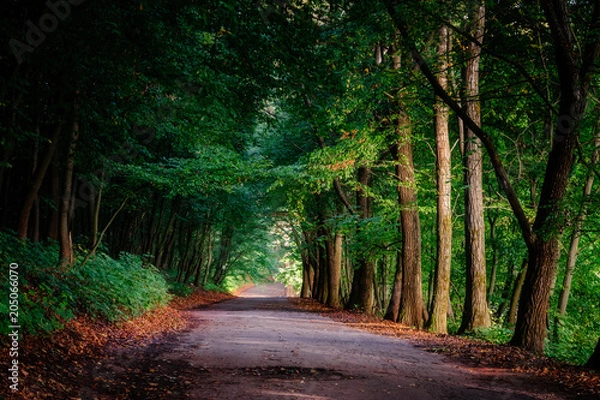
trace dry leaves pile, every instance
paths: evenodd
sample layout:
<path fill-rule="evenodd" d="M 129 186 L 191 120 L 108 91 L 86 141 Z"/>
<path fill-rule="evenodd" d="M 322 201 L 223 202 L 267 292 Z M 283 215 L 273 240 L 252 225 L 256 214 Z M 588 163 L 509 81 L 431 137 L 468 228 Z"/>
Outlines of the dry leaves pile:
<path fill-rule="evenodd" d="M 303 299 L 295 298 L 290 300 L 297 309 L 314 312 L 319 312 L 337 321 L 378 334 L 406 339 L 427 351 L 440 353 L 473 367 L 500 368 L 515 372 L 522 372 L 531 374 L 568 389 L 570 392 L 588 396 L 600 396 L 600 372 L 559 362 L 545 357 L 537 357 L 521 349 L 505 345 L 498 345 L 458 336 L 444 335 L 438 335 L 408 327 L 367 314 L 334 309 L 323 305 L 311 299 Z"/>
<path fill-rule="evenodd" d="M 184 313 L 178 311 L 216 303 L 234 296 L 228 294 L 198 290 L 188 297 L 174 299 L 169 306 L 154 310 L 134 319 L 118 324 L 113 324 L 94 321 L 85 316 L 79 317 L 67 323 L 63 329 L 45 337 L 21 337 L 19 353 L 20 378 L 18 394 L 11 392 L 6 384 L 0 386 L 0 399 L 59 399 L 76 398 L 80 386 L 87 379 L 86 375 L 93 365 L 108 357 L 109 349 L 147 344 L 158 335 L 182 329 L 187 325 Z M 8 368 L 8 352 L 3 350 L 0 356 L 0 369 L 5 372 Z M 8 349 L 6 338 L 2 338 L 1 348 Z"/>

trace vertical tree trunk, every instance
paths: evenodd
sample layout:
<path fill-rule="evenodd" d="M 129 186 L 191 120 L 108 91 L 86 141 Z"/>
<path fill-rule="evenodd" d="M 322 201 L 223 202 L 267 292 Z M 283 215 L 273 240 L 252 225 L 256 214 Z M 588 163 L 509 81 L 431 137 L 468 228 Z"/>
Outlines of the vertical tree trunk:
<path fill-rule="evenodd" d="M 428 329 L 434 333 L 447 334 L 447 318 L 450 301 L 450 276 L 452 256 L 452 238 L 451 175 L 451 153 L 448 124 L 448 107 L 436 96 L 434 111 L 436 142 L 437 200 L 437 248 L 435 274 Z M 438 54 L 440 60 L 438 77 L 441 87 L 447 90 L 448 85 L 448 76 L 447 71 L 449 64 L 447 59 L 450 49 L 450 36 L 447 26 L 442 26 L 439 33 L 440 39 Z"/>
<path fill-rule="evenodd" d="M 91 219 L 91 234 L 92 242 L 91 248 L 95 248 L 98 238 L 99 220 L 100 212 L 100 208 L 102 199 L 103 187 L 102 182 L 104 178 L 104 171 L 101 172 L 100 179 L 100 184 L 98 190 L 98 194 L 93 202 L 92 212 Z"/>
<path fill-rule="evenodd" d="M 465 225 L 466 293 L 462 321 L 459 333 L 463 333 L 478 328 L 489 327 L 491 322 L 486 295 L 487 286 L 486 281 L 485 232 L 482 180 L 482 155 L 481 142 L 471 129 L 465 129 L 464 157 L 465 203 Z M 479 99 L 479 69 L 481 49 L 478 44 L 468 43 L 466 52 L 468 57 L 465 72 L 465 92 L 466 98 L 463 102 L 466 107 L 466 113 L 476 125 L 481 126 L 481 117 Z M 484 4 L 478 1 L 472 17 L 472 35 L 480 44 L 483 39 L 485 15 L 485 9 Z"/>
<path fill-rule="evenodd" d="M 490 238 L 492 250 L 492 269 L 490 275 L 490 279 L 487 293 L 488 299 L 488 307 L 490 303 L 490 297 L 494 294 L 495 290 L 496 281 L 498 265 L 498 249 L 496 233 L 496 226 L 497 216 L 488 216 L 489 223 L 490 229 Z"/>
<path fill-rule="evenodd" d="M 65 172 L 64 186 L 62 196 L 60 200 L 59 215 L 59 243 L 60 247 L 59 254 L 59 260 L 62 268 L 73 263 L 73 254 L 70 219 L 71 201 L 73 193 L 74 163 L 74 155 L 79 135 L 79 107 L 78 100 L 76 97 L 73 107 L 73 120 L 71 137 L 68 149 Z"/>
<path fill-rule="evenodd" d="M 518 305 L 518 301 L 520 297 L 525 279 L 526 274 L 527 270 L 527 266 L 528 260 L 525 258 L 522 264 L 521 270 L 516 280 L 515 279 L 514 287 L 510 301 L 510 305 L 508 313 L 508 317 L 507 321 L 509 325 L 514 325 L 516 322 Z"/>
<path fill-rule="evenodd" d="M 328 300 L 327 304 L 332 307 L 338 308 L 342 306 L 340 295 L 342 260 L 342 255 L 343 247 L 342 249 L 343 238 L 342 233 L 336 232 L 331 248 L 331 254 L 329 256 L 329 272 L 328 276 L 329 280 Z"/>
<path fill-rule="evenodd" d="M 351 292 L 346 307 L 351 309 L 355 308 L 368 312 L 372 312 L 374 303 L 374 288 L 373 283 L 374 267 L 373 262 L 369 260 L 367 254 L 360 254 L 357 260 L 358 267 L 354 273 Z M 371 186 L 372 180 L 372 172 L 370 168 L 364 167 L 358 168 L 358 181 L 360 185 L 356 193 L 358 209 L 362 220 L 370 218 L 371 214 L 371 202 L 365 188 Z"/>
<path fill-rule="evenodd" d="M 215 269 L 213 279 L 214 283 L 218 285 L 221 284 L 226 275 L 227 267 L 230 257 L 232 242 L 233 237 L 235 229 L 232 225 L 226 224 L 222 229 L 220 241 L 219 250 L 218 256 L 215 265 Z"/>
<path fill-rule="evenodd" d="M 398 142 L 395 150 L 397 162 L 396 171 L 399 180 L 398 189 L 398 199 L 400 207 L 400 227 L 402 235 L 402 264 L 403 270 L 399 315 L 398 322 L 419 328 L 423 327 L 426 313 L 422 292 L 421 261 L 421 242 L 420 221 L 417 204 L 416 187 L 412 150 L 412 129 L 408 114 L 401 108 L 397 126 Z"/>
<path fill-rule="evenodd" d="M 575 219 L 572 230 L 564 278 L 559 298 L 558 308 L 558 312 L 561 316 L 565 315 L 568 303 L 572 281 L 579 251 L 579 243 L 581 232 L 587 213 L 587 201 L 592 192 L 594 180 L 594 173 L 590 172 L 583 188 L 583 196 L 581 208 Z M 596 165 L 600 159 L 600 135 L 598 133 L 594 142 L 595 148 L 592 157 L 592 165 Z M 600 126 L 597 126 L 597 129 L 600 133 Z"/>
<path fill-rule="evenodd" d="M 388 307 L 385 315 L 383 319 L 389 320 L 394 322 L 398 322 L 401 295 L 402 291 L 402 253 L 399 251 L 396 258 L 396 270 Z"/>
<path fill-rule="evenodd" d="M 47 170 L 53 158 L 60 136 L 62 125 L 57 125 L 53 132 L 52 136 L 49 140 L 48 148 L 43 158 L 36 168 L 32 178 L 31 183 L 24 200 L 19 217 L 17 231 L 17 236 L 21 239 L 27 239 L 29 222 L 31 211 L 36 199 L 37 199 L 39 190 L 46 175 Z"/>
<path fill-rule="evenodd" d="M 58 156 L 58 152 L 55 151 L 51 167 L 50 186 L 50 193 L 53 206 L 50 212 L 50 218 L 48 226 L 48 238 L 54 240 L 58 240 L 59 233 L 59 214 L 58 210 L 60 206 L 60 174 Z"/>

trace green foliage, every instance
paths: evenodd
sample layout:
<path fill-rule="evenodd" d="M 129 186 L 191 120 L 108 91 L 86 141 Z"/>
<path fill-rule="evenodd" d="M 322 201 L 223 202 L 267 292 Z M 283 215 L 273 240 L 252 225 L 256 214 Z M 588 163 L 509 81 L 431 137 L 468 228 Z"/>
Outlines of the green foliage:
<path fill-rule="evenodd" d="M 18 321 L 24 332 L 35 334 L 52 331 L 61 328 L 64 322 L 74 317 L 73 308 L 75 297 L 71 289 L 77 284 L 68 280 L 56 267 L 56 254 L 58 250 L 56 244 L 44 245 L 17 240 L 12 233 L 0 232 L 0 265 L 2 265 L 2 275 L 0 279 L 0 291 L 3 299 L 0 303 L 0 314 L 5 322 L 8 318 L 9 308 L 8 298 L 9 288 L 9 264 L 14 263 L 18 264 L 19 287 L 18 310 Z M 2 334 L 7 333 L 8 325 L 4 324 L 0 329 Z"/>
<path fill-rule="evenodd" d="M 505 327 L 501 324 L 495 324 L 489 328 L 483 328 L 477 329 L 473 332 L 467 334 L 466 336 L 476 339 L 482 340 L 496 344 L 504 344 L 509 341 L 513 334 L 513 330 L 509 329 Z"/>
<path fill-rule="evenodd" d="M 147 310 L 167 304 L 171 297 L 168 293 L 168 285 L 162 274 L 152 264 L 144 264 L 141 258 L 132 254 L 122 253 L 117 261 L 104 254 L 100 253 L 94 257 L 84 266 L 77 265 L 68 273 L 68 277 L 79 284 L 73 289 L 79 306 L 88 313 L 95 317 L 100 317 L 113 321 L 117 321 L 138 316 Z"/>
<path fill-rule="evenodd" d="M 567 318 L 555 326 L 546 347 L 546 355 L 569 363 L 581 365 L 586 363 L 593 351 L 597 342 L 598 331 L 594 329 L 592 321 L 583 321 L 578 318 Z"/>
<path fill-rule="evenodd" d="M 117 321 L 137 316 L 150 309 L 164 305 L 170 300 L 167 282 L 161 273 L 150 264 L 145 264 L 140 257 L 124 253 L 116 260 L 103 253 L 96 255 L 85 265 L 78 264 L 64 271 L 56 266 L 56 255 L 57 249 L 55 244 L 46 245 L 17 240 L 10 233 L 0 233 L 0 261 L 5 267 L 14 262 L 19 264 L 19 322 L 24 332 L 35 335 L 51 332 L 61 328 L 64 323 L 80 313 L 111 321 Z M 2 292 L 7 294 L 2 297 L 8 298 L 8 268 L 4 268 L 0 283 Z M 0 303 L 1 315 L 7 315 L 9 311 L 7 300 Z M 3 334 L 8 326 L 3 325 Z"/>
<path fill-rule="evenodd" d="M 295 292 L 299 292 L 302 286 L 302 282 L 303 272 L 301 263 L 297 262 L 292 262 L 286 267 L 280 269 L 279 273 L 275 276 L 275 280 L 282 283 L 286 286 L 291 286 Z"/>

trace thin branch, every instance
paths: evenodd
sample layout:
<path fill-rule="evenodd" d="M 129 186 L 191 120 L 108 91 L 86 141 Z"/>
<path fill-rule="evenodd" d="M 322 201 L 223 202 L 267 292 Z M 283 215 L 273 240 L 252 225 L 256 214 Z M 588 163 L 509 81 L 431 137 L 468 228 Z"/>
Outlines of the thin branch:
<path fill-rule="evenodd" d="M 125 206 L 131 195 L 128 195 L 123 201 L 117 211 L 113 214 L 111 218 L 105 227 L 100 234 L 100 235 L 94 246 L 86 256 L 82 262 L 81 266 L 83 267 L 95 253 L 108 229 L 114 221 L 116 217 Z"/>
<path fill-rule="evenodd" d="M 486 47 L 472 35 L 464 31 L 453 25 L 448 21 L 436 15 L 431 15 L 440 22 L 446 25 L 455 32 L 463 36 L 476 45 L 484 52 L 516 68 L 519 73 L 523 76 L 546 105 L 558 116 L 558 111 L 555 107 L 545 95 L 540 87 L 536 83 L 534 77 L 530 75 L 528 71 L 518 62 L 503 55 L 495 52 Z"/>

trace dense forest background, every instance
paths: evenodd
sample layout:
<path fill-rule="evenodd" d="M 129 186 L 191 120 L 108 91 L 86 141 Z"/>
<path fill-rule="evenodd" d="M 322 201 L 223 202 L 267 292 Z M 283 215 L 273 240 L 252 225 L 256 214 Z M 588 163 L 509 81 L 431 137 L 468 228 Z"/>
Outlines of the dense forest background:
<path fill-rule="evenodd" d="M 2 3 L 0 73 L 0 257 L 3 266 L 18 262 L 24 286 L 21 298 L 23 326 L 32 334 L 56 329 L 79 312 L 111 319 L 125 318 L 168 301 L 169 293 L 185 292 L 191 286 L 234 288 L 248 281 L 277 278 L 325 304 L 376 313 L 391 320 L 439 333 L 468 334 L 593 367 L 600 365 L 600 291 L 598 162 L 600 149 L 597 65 L 600 52 L 600 5 L 589 1 L 492 2 L 484 1 L 182 1 L 20 0 Z"/>

